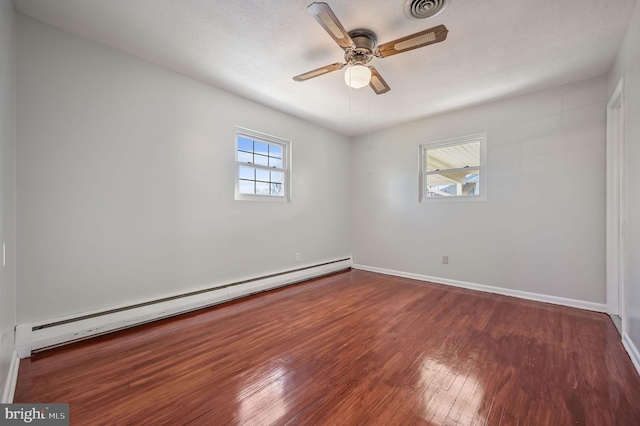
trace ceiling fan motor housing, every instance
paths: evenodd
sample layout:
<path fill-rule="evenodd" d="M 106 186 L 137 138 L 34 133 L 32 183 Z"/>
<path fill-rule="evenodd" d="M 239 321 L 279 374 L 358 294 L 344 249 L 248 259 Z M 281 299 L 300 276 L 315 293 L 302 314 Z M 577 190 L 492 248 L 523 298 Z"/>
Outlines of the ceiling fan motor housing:
<path fill-rule="evenodd" d="M 349 64 L 359 64 L 363 65 L 369 62 L 373 57 L 377 39 L 376 34 L 367 29 L 355 29 L 348 33 L 356 47 L 353 49 L 347 50 L 345 54 L 345 61 Z"/>

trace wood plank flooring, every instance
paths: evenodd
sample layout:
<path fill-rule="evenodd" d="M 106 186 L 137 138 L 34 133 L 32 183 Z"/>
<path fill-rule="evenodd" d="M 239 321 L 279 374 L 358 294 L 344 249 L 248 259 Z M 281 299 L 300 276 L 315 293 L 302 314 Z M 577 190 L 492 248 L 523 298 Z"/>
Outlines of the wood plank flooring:
<path fill-rule="evenodd" d="M 142 425 L 418 425 L 640 425 L 640 381 L 610 319 L 606 315 L 360 271 L 349 271 L 234 302 L 38 354 L 21 361 L 15 402 L 70 403 L 71 425 Z"/>

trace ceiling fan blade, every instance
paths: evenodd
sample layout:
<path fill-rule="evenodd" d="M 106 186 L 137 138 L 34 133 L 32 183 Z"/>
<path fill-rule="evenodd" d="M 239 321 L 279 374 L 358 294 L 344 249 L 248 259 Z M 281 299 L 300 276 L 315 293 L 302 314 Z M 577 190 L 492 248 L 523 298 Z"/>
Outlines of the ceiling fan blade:
<path fill-rule="evenodd" d="M 345 49 L 354 48 L 355 45 L 351 38 L 331 9 L 326 3 L 318 2 L 314 2 L 306 8 L 314 17 L 317 21 L 337 43 L 341 48 Z"/>
<path fill-rule="evenodd" d="M 347 64 L 337 63 L 333 63 L 335 64 L 328 65 L 308 72 L 294 77 L 292 78 L 296 81 L 305 81 L 318 76 L 323 75 L 330 72 L 342 69 Z"/>
<path fill-rule="evenodd" d="M 369 85 L 374 91 L 378 95 L 386 93 L 391 90 L 386 82 L 381 76 L 377 70 L 372 66 L 367 66 L 371 71 L 371 79 Z"/>
<path fill-rule="evenodd" d="M 376 48 L 375 55 L 378 57 L 382 58 L 390 56 L 425 46 L 440 42 L 446 39 L 448 31 L 444 25 L 440 25 L 430 29 L 417 33 L 380 45 Z"/>

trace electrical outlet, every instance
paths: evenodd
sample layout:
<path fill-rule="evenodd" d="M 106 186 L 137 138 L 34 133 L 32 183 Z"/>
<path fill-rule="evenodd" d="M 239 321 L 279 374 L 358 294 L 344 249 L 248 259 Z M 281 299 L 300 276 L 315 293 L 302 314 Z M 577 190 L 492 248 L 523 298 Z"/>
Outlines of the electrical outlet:
<path fill-rule="evenodd" d="M 296 262 L 300 261 L 300 253 L 296 253 L 295 256 L 295 258 Z"/>
<path fill-rule="evenodd" d="M 442 261 L 443 264 L 448 264 L 449 262 L 449 257 L 447 256 L 443 256 Z"/>

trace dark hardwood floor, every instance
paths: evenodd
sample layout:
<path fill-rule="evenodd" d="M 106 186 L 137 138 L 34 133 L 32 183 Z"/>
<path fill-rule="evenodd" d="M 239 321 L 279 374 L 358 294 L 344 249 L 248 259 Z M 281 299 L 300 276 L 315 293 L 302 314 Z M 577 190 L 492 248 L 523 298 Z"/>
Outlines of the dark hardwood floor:
<path fill-rule="evenodd" d="M 146 425 L 225 425 L 244 424 L 267 425 L 416 425 L 640 425 L 640 380 L 620 342 L 620 337 L 607 315 L 359 271 L 341 273 L 253 297 L 38 354 L 21 361 L 15 402 L 70 403 L 71 424 Z"/>

